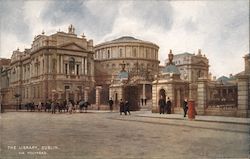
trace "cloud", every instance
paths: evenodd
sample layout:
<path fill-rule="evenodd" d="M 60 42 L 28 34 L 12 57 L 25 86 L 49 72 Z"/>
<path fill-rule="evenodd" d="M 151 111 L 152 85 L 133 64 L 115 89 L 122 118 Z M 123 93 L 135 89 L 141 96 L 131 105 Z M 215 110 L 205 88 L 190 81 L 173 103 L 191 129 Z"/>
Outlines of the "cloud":
<path fill-rule="evenodd" d="M 153 1 L 117 1 L 113 0 L 105 1 L 84 1 L 76 0 L 72 1 L 66 0 L 61 1 L 57 0 L 51 1 L 6 1 L 0 0 L 1 4 L 0 8 L 1 26 L 0 30 L 1 42 L 0 52 L 2 57 L 10 57 L 13 49 L 25 47 L 29 47 L 35 35 L 39 34 L 44 30 L 48 36 L 59 30 L 63 31 L 67 31 L 67 27 L 72 23 L 76 28 L 77 35 L 84 33 L 88 39 L 94 39 L 95 44 L 110 40 L 126 35 L 133 36 L 137 38 L 155 43 L 160 46 L 159 55 L 159 59 L 163 65 L 170 48 L 175 53 L 181 53 L 185 52 L 196 53 L 198 49 L 202 49 L 203 53 L 209 58 L 210 64 L 210 70 L 214 75 L 218 76 L 231 73 L 235 74 L 243 70 L 243 61 L 242 57 L 249 52 L 249 3 L 247 0 L 231 1 Z"/>
<path fill-rule="evenodd" d="M 0 0 L 0 19 L 1 23 L 0 30 L 1 33 L 7 32 L 11 34 L 12 34 L 16 35 L 16 39 L 19 41 L 26 41 L 27 43 L 27 36 L 31 35 L 30 34 L 30 27 L 29 25 L 25 23 L 23 11 L 23 7 L 24 3 L 23 1 L 8 1 Z M 1 39 L 1 48 L 4 47 L 2 44 L 3 41 Z M 1 37 L 4 38 L 2 34 L 1 35 Z"/>

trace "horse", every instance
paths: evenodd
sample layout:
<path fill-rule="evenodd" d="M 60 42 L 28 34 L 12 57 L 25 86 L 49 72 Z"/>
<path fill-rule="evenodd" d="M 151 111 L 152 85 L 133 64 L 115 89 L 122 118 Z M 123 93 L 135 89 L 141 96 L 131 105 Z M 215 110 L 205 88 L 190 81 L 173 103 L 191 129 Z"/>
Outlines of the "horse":
<path fill-rule="evenodd" d="M 84 112 L 87 113 L 88 106 L 90 106 L 90 104 L 87 100 L 85 103 L 84 101 L 83 109 L 84 107 Z"/>
<path fill-rule="evenodd" d="M 25 106 L 28 112 L 30 109 L 30 113 L 32 111 L 35 111 L 35 107 L 34 103 L 29 103 L 25 104 Z"/>
<path fill-rule="evenodd" d="M 46 102 L 45 105 L 45 107 L 44 111 L 46 112 L 48 109 L 48 113 L 51 109 L 51 103 Z"/>

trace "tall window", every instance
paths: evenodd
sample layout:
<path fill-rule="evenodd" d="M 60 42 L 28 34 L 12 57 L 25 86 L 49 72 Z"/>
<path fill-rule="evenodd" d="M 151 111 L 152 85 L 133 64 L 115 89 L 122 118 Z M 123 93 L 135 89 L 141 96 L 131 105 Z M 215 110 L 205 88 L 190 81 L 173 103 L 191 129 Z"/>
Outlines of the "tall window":
<path fill-rule="evenodd" d="M 68 74 L 68 64 L 65 64 L 65 74 Z"/>
<path fill-rule="evenodd" d="M 110 58 L 110 50 L 108 50 L 107 58 Z"/>
<path fill-rule="evenodd" d="M 133 57 L 137 57 L 136 48 L 133 48 Z"/>
<path fill-rule="evenodd" d="M 120 49 L 120 57 L 122 57 L 123 56 L 122 49 Z"/>
<path fill-rule="evenodd" d="M 146 49 L 146 58 L 148 58 L 148 49 Z"/>
<path fill-rule="evenodd" d="M 77 63 L 76 67 L 77 65 L 77 69 L 76 72 L 77 70 L 76 74 L 79 75 L 79 65 Z"/>

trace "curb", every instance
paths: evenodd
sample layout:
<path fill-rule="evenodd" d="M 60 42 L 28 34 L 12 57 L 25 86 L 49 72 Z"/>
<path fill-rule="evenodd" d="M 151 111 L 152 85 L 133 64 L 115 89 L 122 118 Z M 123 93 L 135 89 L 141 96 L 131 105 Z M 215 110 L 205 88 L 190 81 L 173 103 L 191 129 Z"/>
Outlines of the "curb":
<path fill-rule="evenodd" d="M 209 122 L 220 123 L 233 124 L 248 125 L 250 126 L 250 123 L 242 122 L 225 121 L 209 120 L 199 119 L 196 119 L 192 120 L 193 121 Z M 137 114 L 136 116 L 140 117 L 151 118 L 167 119 L 177 120 L 190 121 L 190 120 L 187 119 L 189 118 L 185 118 L 171 117 L 161 117 L 155 116 L 139 115 Z"/>

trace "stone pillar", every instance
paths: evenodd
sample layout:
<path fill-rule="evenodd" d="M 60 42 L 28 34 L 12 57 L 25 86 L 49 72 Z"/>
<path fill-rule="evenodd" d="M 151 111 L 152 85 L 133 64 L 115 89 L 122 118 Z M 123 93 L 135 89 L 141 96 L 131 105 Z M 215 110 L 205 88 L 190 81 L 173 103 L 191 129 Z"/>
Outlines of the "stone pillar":
<path fill-rule="evenodd" d="M 143 97 L 141 98 L 146 99 L 145 92 L 145 84 L 143 84 Z"/>
<path fill-rule="evenodd" d="M 57 55 L 56 58 L 57 59 L 56 62 L 56 73 L 58 74 L 60 71 L 59 67 L 60 69 L 60 64 L 59 55 Z"/>
<path fill-rule="evenodd" d="M 62 55 L 60 60 L 62 61 L 60 61 L 61 65 L 61 69 L 60 73 L 63 74 L 64 65 L 63 62 L 63 57 Z"/>
<path fill-rule="evenodd" d="M 84 58 L 82 56 L 81 63 L 81 75 L 85 74 L 84 73 Z"/>
<path fill-rule="evenodd" d="M 79 99 L 78 98 L 78 90 L 76 88 L 74 91 L 74 101 L 76 104 Z"/>
<path fill-rule="evenodd" d="M 43 74 L 47 74 L 48 66 L 48 56 L 44 55 L 44 63 Z"/>
<path fill-rule="evenodd" d="M 88 69 L 87 66 L 87 59 L 88 58 L 84 57 L 84 73 L 86 76 L 88 72 L 87 69 Z"/>
<path fill-rule="evenodd" d="M 198 79 L 198 85 L 197 96 L 198 94 L 197 114 L 201 115 L 205 114 L 205 109 L 207 105 L 207 86 L 208 80 L 206 79 Z"/>
<path fill-rule="evenodd" d="M 158 80 L 157 80 L 153 82 L 152 89 L 152 113 L 158 113 L 159 111 L 158 104 L 159 96 L 158 91 L 159 87 L 158 84 Z"/>
<path fill-rule="evenodd" d="M 101 86 L 96 86 L 96 104 L 98 108 L 99 111 L 100 108 L 100 92 L 102 88 Z"/>
<path fill-rule="evenodd" d="M 86 87 L 84 90 L 84 101 L 88 101 L 88 93 L 89 87 Z"/>
<path fill-rule="evenodd" d="M 249 77 L 246 75 L 240 75 L 242 76 L 238 76 L 238 105 L 237 116 L 240 117 L 249 117 L 250 115 L 248 114 L 249 108 L 248 104 L 249 104 L 248 100 L 249 96 Z"/>
<path fill-rule="evenodd" d="M 66 91 L 66 100 L 68 104 L 69 101 L 69 94 L 70 90 L 68 89 L 64 90 Z"/>

